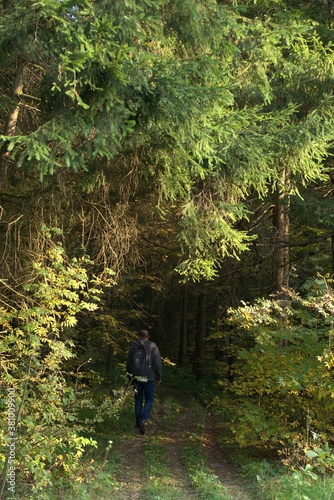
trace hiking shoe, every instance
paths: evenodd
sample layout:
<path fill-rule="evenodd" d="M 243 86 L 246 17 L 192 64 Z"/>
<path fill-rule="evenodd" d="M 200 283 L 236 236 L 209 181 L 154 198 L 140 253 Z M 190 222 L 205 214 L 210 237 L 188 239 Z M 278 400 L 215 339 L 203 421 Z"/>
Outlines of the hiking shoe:
<path fill-rule="evenodd" d="M 144 435 L 146 431 L 145 428 L 145 424 L 142 420 L 142 422 L 140 422 L 140 427 L 139 429 L 141 434 Z"/>

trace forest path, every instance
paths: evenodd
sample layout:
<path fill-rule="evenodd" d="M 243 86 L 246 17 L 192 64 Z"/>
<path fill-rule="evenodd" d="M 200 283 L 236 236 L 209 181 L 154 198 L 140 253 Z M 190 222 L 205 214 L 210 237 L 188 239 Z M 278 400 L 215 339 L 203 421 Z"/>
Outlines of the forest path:
<path fill-rule="evenodd" d="M 157 387 L 152 418 L 148 425 L 146 434 L 142 436 L 133 429 L 122 438 L 118 445 L 123 458 L 123 463 L 117 474 L 118 487 L 113 494 L 114 499 L 141 500 L 181 500 L 200 499 L 249 500 L 255 498 L 251 490 L 236 468 L 228 459 L 227 452 L 220 448 L 216 440 L 217 428 L 214 417 L 206 412 L 191 394 L 161 385 Z"/>

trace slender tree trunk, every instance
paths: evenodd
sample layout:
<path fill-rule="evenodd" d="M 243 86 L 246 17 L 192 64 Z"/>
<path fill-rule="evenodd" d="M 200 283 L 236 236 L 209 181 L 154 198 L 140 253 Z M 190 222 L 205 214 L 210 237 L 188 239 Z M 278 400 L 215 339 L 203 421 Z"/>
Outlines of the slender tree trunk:
<path fill-rule="evenodd" d="M 228 368 L 227 377 L 229 383 L 233 383 L 235 378 L 234 375 L 235 366 L 234 366 L 236 361 L 235 352 L 235 346 L 234 337 L 231 333 L 231 335 L 228 335 L 227 340 L 228 347 L 227 358 L 227 364 Z"/>
<path fill-rule="evenodd" d="M 187 326 L 188 299 L 187 285 L 184 285 L 182 292 L 181 311 L 180 330 L 179 353 L 178 362 L 179 366 L 184 366 L 186 363 L 187 338 L 188 337 Z"/>
<path fill-rule="evenodd" d="M 273 217 L 273 223 L 276 230 L 275 266 L 275 283 L 274 290 L 283 308 L 286 298 L 286 294 L 285 290 L 288 288 L 289 284 L 290 265 L 289 258 L 289 248 L 287 244 L 289 240 L 290 222 L 290 206 L 289 183 L 289 175 L 285 166 L 283 173 L 282 182 L 282 189 L 276 193 L 275 205 Z M 283 330 L 286 320 L 284 313 L 282 313 L 279 318 L 279 324 Z M 281 342 L 281 347 L 285 347 L 289 344 L 284 338 Z"/>
<path fill-rule="evenodd" d="M 194 355 L 193 362 L 193 372 L 198 380 L 203 375 L 204 369 L 205 342 L 206 332 L 206 314 L 207 294 L 205 286 L 203 286 L 202 290 L 199 292 L 197 304 L 197 321 L 196 334 Z"/>
<path fill-rule="evenodd" d="M 24 62 L 19 62 L 18 66 L 12 94 L 11 99 L 12 103 L 4 132 L 4 135 L 9 136 L 14 136 L 16 132 L 17 123 L 18 121 L 21 103 L 20 96 L 23 92 L 24 78 Z M 6 182 L 8 166 L 8 158 L 7 145 L 8 144 L 4 143 L 0 150 L 0 186 L 4 186 Z"/>
<path fill-rule="evenodd" d="M 332 237 L 331 240 L 331 253 L 332 269 L 332 278 L 334 281 L 334 237 Z"/>
<path fill-rule="evenodd" d="M 113 347 L 110 345 L 109 344 L 108 350 L 106 366 L 106 376 L 109 381 L 111 379 L 111 375 L 113 360 Z"/>
<path fill-rule="evenodd" d="M 327 0 L 327 8 L 328 22 L 328 26 L 331 30 L 332 25 L 333 7 L 333 0 Z"/>
<path fill-rule="evenodd" d="M 283 290 L 289 286 L 290 263 L 289 260 L 289 248 L 287 244 L 289 240 L 290 222 L 290 197 L 288 193 L 288 175 L 285 168 L 284 172 L 283 185 L 283 189 L 277 192 L 273 216 L 273 224 L 276 230 L 276 246 L 274 254 L 274 268 L 275 282 L 273 291 L 279 294 L 282 294 Z"/>
<path fill-rule="evenodd" d="M 29 359 L 28 369 L 21 400 L 16 414 L 15 421 L 14 436 L 11 437 L 11 442 L 15 442 L 17 438 L 17 431 L 19 422 L 20 422 L 22 410 L 24 405 L 28 389 L 28 384 L 30 380 L 30 376 L 32 361 L 32 355 Z M 1 475 L 0 490 L 0 498 L 2 500 L 7 480 L 7 474 L 9 462 L 10 454 L 10 448 L 8 448 L 5 459 L 3 470 Z"/>

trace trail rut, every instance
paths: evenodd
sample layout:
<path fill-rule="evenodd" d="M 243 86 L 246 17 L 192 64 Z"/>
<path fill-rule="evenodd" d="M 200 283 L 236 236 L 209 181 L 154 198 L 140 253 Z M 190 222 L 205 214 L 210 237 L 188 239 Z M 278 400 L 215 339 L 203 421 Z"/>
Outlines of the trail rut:
<path fill-rule="evenodd" d="M 196 444 L 205 458 L 205 468 L 225 490 L 218 498 L 238 500 L 254 500 L 252 490 L 229 459 L 228 452 L 219 446 L 217 436 L 218 428 L 214 417 L 206 413 L 205 409 L 196 402 L 193 396 L 174 389 L 160 386 L 157 391 L 153 414 L 145 436 L 141 436 L 131 428 L 118 445 L 123 456 L 123 462 L 117 474 L 118 487 L 113 497 L 114 499 L 141 500 L 166 500 L 174 499 L 182 500 L 203 498 L 199 489 L 195 487 L 187 459 L 187 451 Z M 149 462 L 147 457 L 158 456 Z"/>

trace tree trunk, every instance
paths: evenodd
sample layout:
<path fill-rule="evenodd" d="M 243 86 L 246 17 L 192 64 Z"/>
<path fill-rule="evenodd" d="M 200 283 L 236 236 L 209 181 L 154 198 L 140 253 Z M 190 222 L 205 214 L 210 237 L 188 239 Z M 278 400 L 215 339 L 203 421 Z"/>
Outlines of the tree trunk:
<path fill-rule="evenodd" d="M 197 304 L 197 317 L 196 334 L 194 355 L 193 362 L 193 372 L 197 379 L 201 378 L 203 376 L 204 368 L 205 343 L 206 331 L 206 312 L 207 294 L 205 286 L 203 286 L 202 290 L 199 292 Z"/>
<path fill-rule="evenodd" d="M 284 302 L 286 298 L 286 294 L 285 290 L 288 288 L 289 284 L 290 265 L 289 258 L 289 249 L 288 245 L 290 225 L 290 206 L 289 183 L 289 176 L 286 168 L 284 168 L 282 181 L 282 187 L 280 191 L 277 190 L 273 218 L 273 223 L 276 230 L 276 246 L 274 254 L 275 256 L 275 281 L 274 290 L 284 310 Z M 286 319 L 283 312 L 279 318 L 279 324 L 283 330 Z M 286 340 L 282 340 L 281 347 L 286 347 L 288 344 Z"/>
<path fill-rule="evenodd" d="M 113 347 L 110 345 L 109 344 L 108 350 L 106 366 L 106 377 L 109 381 L 111 379 L 111 375 L 113 360 Z"/>
<path fill-rule="evenodd" d="M 332 237 L 331 240 L 331 257 L 332 267 L 331 265 L 332 269 L 332 278 L 334 281 L 334 237 Z"/>
<path fill-rule="evenodd" d="M 282 190 L 277 191 L 273 216 L 273 224 L 276 230 L 276 236 L 275 240 L 276 246 L 274 254 L 274 291 L 278 294 L 282 294 L 284 289 L 289 286 L 290 265 L 289 260 L 289 248 L 287 244 L 289 240 L 290 220 L 289 209 L 290 211 L 290 196 L 288 193 L 288 175 L 285 168 L 284 172 L 283 185 Z"/>
<path fill-rule="evenodd" d="M 333 8 L 333 0 L 327 0 L 327 8 L 328 24 L 328 28 L 330 29 L 332 28 L 332 24 Z"/>
<path fill-rule="evenodd" d="M 186 363 L 187 337 L 188 337 L 187 333 L 187 323 L 188 301 L 188 296 L 187 285 L 184 285 L 182 292 L 181 307 L 180 331 L 179 352 L 178 362 L 179 366 L 184 366 Z"/>
<path fill-rule="evenodd" d="M 6 125 L 4 135 L 9 136 L 14 136 L 16 132 L 16 129 L 21 105 L 20 96 L 23 92 L 24 78 L 24 63 L 20 62 L 17 68 L 17 72 L 15 80 L 12 94 L 11 99 L 12 103 Z M 8 158 L 7 145 L 8 144 L 4 143 L 0 150 L 0 186 L 5 186 L 6 182 L 8 166 Z"/>

